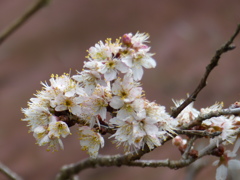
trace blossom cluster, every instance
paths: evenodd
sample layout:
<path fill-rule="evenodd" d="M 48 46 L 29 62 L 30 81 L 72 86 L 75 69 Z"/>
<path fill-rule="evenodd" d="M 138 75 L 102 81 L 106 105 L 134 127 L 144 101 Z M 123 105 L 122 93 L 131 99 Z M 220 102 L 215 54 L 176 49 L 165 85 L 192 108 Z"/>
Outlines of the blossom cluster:
<path fill-rule="evenodd" d="M 213 139 L 210 139 L 210 141 L 217 141 L 220 139 L 219 138 L 225 142 L 222 143 L 227 144 L 234 144 L 237 138 L 237 134 L 234 134 L 235 130 L 239 128 L 240 122 L 240 118 L 239 116 L 231 115 L 222 115 L 220 116 L 216 116 L 209 118 L 204 119 L 198 127 L 193 127 L 195 128 L 199 128 L 196 130 L 205 130 L 210 133 L 219 132 L 221 132 L 221 134 Z M 176 118 L 176 120 L 178 123 L 177 127 L 186 127 L 193 121 L 198 117 L 202 115 L 208 114 L 212 112 L 219 112 L 224 109 L 223 108 L 223 103 L 218 103 L 218 102 L 213 105 L 209 107 L 198 110 L 193 107 L 193 103 L 191 103 L 183 110 L 181 112 Z M 179 100 L 181 101 L 174 101 L 174 102 L 177 108 L 185 100 Z"/>
<path fill-rule="evenodd" d="M 149 52 L 150 47 L 146 45 L 149 35 L 142 33 L 137 33 L 134 35 L 130 33 L 124 35 L 113 43 L 111 39 L 108 39 L 104 42 L 101 41 L 89 49 L 87 59 L 84 63 L 84 69 L 76 75 L 70 76 L 69 74 L 57 75 L 52 75 L 49 86 L 47 83 L 42 83 L 43 89 L 36 94 L 28 103 L 28 108 L 21 109 L 25 115 L 23 121 L 27 121 L 31 131 L 37 142 L 41 146 L 48 145 L 48 149 L 54 151 L 64 147 L 61 138 L 64 138 L 71 134 L 70 127 L 76 124 L 79 126 L 79 134 L 80 144 L 83 150 L 87 150 L 91 157 L 96 157 L 100 147 L 104 147 L 104 139 L 101 132 L 102 127 L 112 128 L 116 132 L 109 138 L 113 138 L 117 145 L 123 144 L 126 151 L 132 149 L 136 150 L 144 147 L 145 143 L 151 149 L 161 145 L 161 140 L 165 138 L 167 133 L 172 132 L 176 123 L 165 110 L 165 107 L 159 105 L 154 102 L 149 102 L 144 96 L 143 90 L 139 81 L 143 78 L 143 68 L 154 68 L 157 62 L 152 58 L 153 54 Z M 106 114 L 110 114 L 112 118 L 108 119 Z"/>
<path fill-rule="evenodd" d="M 204 119 L 198 126 L 193 127 L 193 129 L 200 130 L 204 130 L 210 133 L 221 132 L 220 135 L 210 139 L 210 143 L 213 142 L 219 145 L 210 153 L 213 155 L 219 157 L 219 159 L 213 163 L 214 166 L 218 166 L 216 172 L 216 180 L 223 180 L 227 179 L 227 176 L 236 177 L 240 168 L 240 161 L 234 158 L 237 156 L 237 152 L 240 146 L 240 140 L 236 132 L 239 128 L 240 122 L 240 117 L 233 115 L 219 115 L 221 116 L 216 116 L 209 118 Z M 191 103 L 178 115 L 176 119 L 178 123 L 178 127 L 183 126 L 187 127 L 189 124 L 199 117 L 209 114 L 213 112 L 219 112 L 223 110 L 223 103 L 216 103 L 209 107 L 205 108 L 201 108 L 199 111 L 193 107 L 193 103 Z M 187 140 L 179 136 L 175 136 L 172 141 L 173 145 L 177 146 L 182 154 L 187 147 Z M 235 144 L 233 150 L 234 151 L 225 150 L 224 146 L 229 144 Z M 233 103 L 228 109 L 229 110 L 240 107 L 238 102 Z M 185 100 L 181 100 L 179 101 L 174 101 L 175 105 L 178 106 Z M 193 148 L 189 151 L 189 155 L 191 155 L 192 151 L 196 154 L 194 149 Z M 224 143 L 219 144 L 220 139 Z"/>
<path fill-rule="evenodd" d="M 123 145 L 126 152 L 133 150 L 137 150 L 147 147 L 151 150 L 161 145 L 168 136 L 173 137 L 173 143 L 183 153 L 187 147 L 187 140 L 177 135 L 177 130 L 187 127 L 200 116 L 213 112 L 217 112 L 223 110 L 223 103 L 217 103 L 212 106 L 198 110 L 193 107 L 193 103 L 190 104 L 181 111 L 176 118 L 171 117 L 166 111 L 164 106 L 157 104 L 146 99 L 140 81 L 143 78 L 144 68 L 156 68 L 156 61 L 152 58 L 153 54 L 149 52 L 151 48 L 147 45 L 149 36 L 143 33 L 137 33 L 134 35 L 129 33 L 114 41 L 108 39 L 104 42 L 101 41 L 89 48 L 87 58 L 84 64 L 83 70 L 75 75 L 64 74 L 60 76 L 56 75 L 52 75 L 49 82 L 42 83 L 43 87 L 41 91 L 37 91 L 36 95 L 28 103 L 28 108 L 23 108 L 22 111 L 25 115 L 23 121 L 27 121 L 28 125 L 39 146 L 47 145 L 49 150 L 55 151 L 64 147 L 61 139 L 71 135 L 70 127 L 77 125 L 81 149 L 86 150 L 91 157 L 96 158 L 100 149 L 104 146 L 104 135 L 107 131 L 111 133 L 110 139 L 118 146 Z M 204 130 L 210 133 L 219 131 L 222 133 L 209 141 L 216 141 L 223 140 L 225 144 L 236 142 L 237 138 L 235 131 L 240 126 L 240 117 L 232 115 L 224 115 L 203 119 L 197 126 L 191 127 L 187 130 Z M 197 151 L 191 148 L 192 157 L 197 157 Z M 176 107 L 182 104 L 184 100 L 174 101 Z M 239 107 L 239 103 L 234 105 Z M 219 157 L 223 157 L 222 153 Z"/>

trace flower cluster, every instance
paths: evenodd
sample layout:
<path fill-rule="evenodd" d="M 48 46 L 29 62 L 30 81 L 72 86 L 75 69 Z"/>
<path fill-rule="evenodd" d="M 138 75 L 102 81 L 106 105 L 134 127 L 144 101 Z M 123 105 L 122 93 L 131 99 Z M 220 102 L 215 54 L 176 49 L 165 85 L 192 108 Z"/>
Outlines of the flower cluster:
<path fill-rule="evenodd" d="M 140 81 L 143 75 L 143 68 L 154 68 L 156 64 L 155 60 L 152 58 L 153 54 L 149 53 L 150 47 L 146 45 L 148 37 L 148 35 L 143 33 L 137 33 L 134 35 L 130 33 L 122 36 L 122 38 L 113 42 L 109 38 L 105 42 L 100 41 L 88 50 L 88 61 L 84 62 L 84 69 L 76 75 L 63 74 L 62 76 L 52 75 L 49 86 L 47 83 L 42 83 L 43 89 L 37 92 L 36 97 L 31 98 L 27 108 L 21 109 L 26 117 L 22 120 L 28 122 L 30 129 L 40 146 L 47 145 L 49 150 L 56 150 L 64 147 L 61 139 L 66 137 L 71 134 L 70 127 L 76 124 L 79 126 L 79 134 L 80 144 L 83 150 L 87 150 L 91 157 L 96 157 L 100 147 L 104 147 L 103 129 L 111 128 L 113 133 L 111 137 L 117 145 L 124 144 L 126 150 L 143 148 L 145 144 L 151 149 L 161 145 L 161 140 L 165 138 L 167 133 L 174 133 L 175 122 L 165 110 L 165 107 L 159 105 L 153 102 L 149 102 L 144 96 Z M 113 116 L 109 121 L 107 118 L 107 112 Z"/>
<path fill-rule="evenodd" d="M 240 117 L 232 115 L 220 115 L 222 116 L 218 116 L 204 119 L 199 125 L 198 127 L 193 127 L 196 128 L 200 128 L 195 130 L 205 130 L 211 133 L 219 131 L 222 134 L 219 136 L 214 138 L 213 140 L 218 141 L 218 139 L 224 140 L 224 144 L 229 144 L 227 143 L 233 144 L 236 140 L 238 135 L 234 134 L 234 133 L 237 128 L 239 128 L 240 121 Z M 216 103 L 213 105 L 209 107 L 205 108 L 201 108 L 200 112 L 199 110 L 198 110 L 193 107 L 193 103 L 190 103 L 186 108 L 182 110 L 176 118 L 175 121 L 177 121 L 177 127 L 189 127 L 187 126 L 198 117 L 203 116 L 212 112 L 219 112 L 224 109 L 223 108 L 223 103 Z M 178 101 L 173 101 L 176 107 L 180 106 L 184 101 L 185 100 L 182 100 Z"/>
<path fill-rule="evenodd" d="M 123 145 L 126 152 L 133 150 L 138 150 L 147 147 L 151 150 L 161 145 L 169 136 L 173 138 L 173 144 L 178 147 L 183 154 L 188 146 L 188 139 L 184 139 L 176 134 L 177 130 L 204 130 L 210 133 L 221 131 L 220 135 L 210 140 L 218 142 L 220 140 L 226 144 L 235 142 L 237 138 L 236 131 L 240 124 L 240 120 L 239 116 L 229 115 L 215 116 L 210 118 L 206 118 L 196 124 L 198 126 L 188 126 L 197 119 L 212 112 L 218 112 L 223 110 L 223 103 L 217 103 L 212 106 L 198 110 L 193 107 L 193 103 L 190 104 L 181 111 L 175 119 L 166 112 L 165 107 L 150 101 L 145 98 L 140 81 L 143 75 L 143 68 L 154 68 L 156 63 L 150 52 L 150 47 L 146 44 L 149 37 L 147 34 L 139 33 L 134 34 L 129 33 L 124 35 L 119 39 L 113 42 L 110 38 L 104 42 L 100 41 L 88 50 L 87 62 L 85 60 L 83 70 L 75 75 L 64 74 L 60 76 L 54 74 L 50 79 L 50 84 L 42 83 L 43 89 L 35 94 L 35 97 L 30 99 L 28 103 L 28 108 L 23 108 L 22 111 L 25 115 L 23 121 L 27 121 L 38 145 L 42 146 L 47 145 L 49 150 L 55 151 L 63 147 L 62 139 L 71 134 L 70 126 L 78 125 L 78 131 L 81 149 L 86 150 L 91 157 L 96 158 L 100 148 L 104 147 L 104 141 L 103 134 L 110 133 L 110 137 L 117 146 Z M 189 149 L 189 155 L 195 158 L 199 155 L 194 148 Z M 185 100 L 173 101 L 176 107 L 180 106 Z M 239 103 L 235 103 L 233 108 L 239 107 Z"/>

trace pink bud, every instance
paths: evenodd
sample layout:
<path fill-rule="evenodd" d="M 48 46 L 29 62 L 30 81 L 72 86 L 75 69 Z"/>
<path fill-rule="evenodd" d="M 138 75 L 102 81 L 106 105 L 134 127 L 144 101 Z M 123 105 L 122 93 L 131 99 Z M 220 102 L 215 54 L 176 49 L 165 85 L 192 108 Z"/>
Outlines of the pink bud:
<path fill-rule="evenodd" d="M 132 45 L 131 44 L 131 34 L 125 34 L 122 36 L 122 40 L 123 44 L 127 45 L 128 46 Z"/>
<path fill-rule="evenodd" d="M 177 146 L 181 146 L 183 142 L 182 138 L 179 136 L 175 136 L 177 137 L 173 138 L 172 143 L 173 145 Z"/>

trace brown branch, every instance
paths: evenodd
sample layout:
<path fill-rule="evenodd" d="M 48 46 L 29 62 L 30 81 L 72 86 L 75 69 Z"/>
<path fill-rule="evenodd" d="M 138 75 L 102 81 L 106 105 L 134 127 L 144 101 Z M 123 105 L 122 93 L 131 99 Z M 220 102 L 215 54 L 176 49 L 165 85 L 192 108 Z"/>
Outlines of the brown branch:
<path fill-rule="evenodd" d="M 185 150 L 183 154 L 182 153 L 182 158 L 183 160 L 187 159 L 190 151 L 192 147 L 194 142 L 197 138 L 198 137 L 194 136 L 188 140 L 186 149 Z"/>
<path fill-rule="evenodd" d="M 182 168 L 187 166 L 206 155 L 210 155 L 213 149 L 215 148 L 225 140 L 223 140 L 219 139 L 218 142 L 213 142 L 211 143 L 200 151 L 197 158 L 189 157 L 188 159 L 172 160 L 140 160 L 132 161 L 125 165 L 129 166 L 146 167 L 168 167 L 172 169 L 177 169 Z M 232 135 L 236 135 L 240 133 L 240 128 L 236 130 L 235 131 Z"/>
<path fill-rule="evenodd" d="M 137 155 L 137 153 L 134 154 L 135 158 L 132 157 L 134 156 L 130 153 L 126 155 L 103 156 L 100 156 L 95 159 L 90 158 L 86 159 L 74 164 L 71 164 L 63 166 L 60 171 L 56 178 L 56 180 L 61 180 L 70 179 L 72 176 L 77 174 L 83 170 L 89 168 L 103 167 L 118 166 L 118 167 L 124 165 L 128 166 L 141 167 L 168 167 L 172 169 L 177 169 L 185 167 L 194 162 L 198 159 L 203 157 L 203 156 L 211 154 L 212 150 L 217 147 L 217 143 L 222 143 L 223 141 L 224 140 L 220 140 L 217 142 L 213 142 L 199 152 L 198 158 L 194 158 L 190 156 L 186 159 L 174 160 L 165 159 L 167 160 L 138 160 L 141 155 Z M 234 134 L 240 134 L 240 129 L 236 130 Z M 147 152 L 142 152 L 145 153 Z"/>
<path fill-rule="evenodd" d="M 178 135 L 182 135 L 180 134 L 191 136 L 205 137 L 207 136 L 211 138 L 212 138 L 221 134 L 221 132 L 219 131 L 213 132 L 211 133 L 205 130 L 174 130 Z"/>
<path fill-rule="evenodd" d="M 22 180 L 22 178 L 14 172 L 11 170 L 6 166 L 0 162 L 0 172 L 1 172 L 9 178 L 9 179 L 14 180 Z"/>
<path fill-rule="evenodd" d="M 92 158 L 88 158 L 77 163 L 75 163 L 63 166 L 58 174 L 56 178 L 56 180 L 61 180 L 70 179 L 72 176 L 77 174 L 81 172 L 82 170 L 90 168 L 103 167 L 117 166 L 119 167 L 123 165 L 129 166 L 148 167 L 168 167 L 172 169 L 176 169 L 184 167 L 190 164 L 196 160 L 194 158 L 186 159 L 181 159 L 176 161 L 174 160 L 139 160 L 142 156 L 151 151 L 146 147 L 142 150 L 137 151 L 139 152 L 129 153 L 125 155 L 102 156 L 98 156 L 98 157 L 94 159 Z M 166 139 L 169 140 L 170 138 Z M 214 147 L 211 148 L 215 148 L 215 145 Z"/>
<path fill-rule="evenodd" d="M 232 109 L 228 108 L 229 109 L 225 109 L 218 111 L 213 111 L 209 113 L 205 114 L 201 114 L 196 118 L 188 124 L 180 128 L 185 129 L 186 129 L 190 128 L 194 126 L 200 125 L 204 120 L 209 119 L 213 117 L 218 117 L 222 115 L 231 115 L 240 114 L 240 108 L 236 108 Z"/>
<path fill-rule="evenodd" d="M 98 156 L 98 157 L 94 159 L 92 158 L 88 158 L 77 163 L 63 166 L 58 174 L 56 178 L 56 180 L 63 180 L 70 179 L 73 175 L 77 174 L 81 171 L 88 168 L 94 168 L 100 166 L 107 166 L 105 167 L 114 166 L 120 166 L 125 165 L 132 161 L 134 161 L 141 158 L 143 155 L 151 151 L 149 149 L 146 145 L 144 148 L 137 151 L 135 151 L 128 153 L 124 155 L 103 156 Z"/>
<path fill-rule="evenodd" d="M 16 19 L 10 26 L 3 30 L 0 34 L 0 45 L 13 33 L 21 26 L 32 16 L 43 7 L 47 5 L 50 1 L 51 0 L 38 0 L 38 1 L 34 3 L 31 7 L 24 12 L 22 16 Z"/>
<path fill-rule="evenodd" d="M 172 109 L 172 113 L 171 116 L 175 118 L 176 118 L 181 111 L 192 102 L 195 101 L 200 91 L 205 87 L 207 83 L 207 79 L 209 75 L 212 71 L 218 64 L 220 58 L 222 54 L 234 49 L 236 47 L 232 45 L 232 44 L 235 38 L 236 38 L 240 31 L 240 24 L 239 24 L 236 29 L 234 34 L 232 36 L 221 48 L 217 50 L 215 54 L 211 60 L 210 64 L 207 65 L 206 70 L 200 82 L 197 87 L 193 92 L 179 107 Z"/>

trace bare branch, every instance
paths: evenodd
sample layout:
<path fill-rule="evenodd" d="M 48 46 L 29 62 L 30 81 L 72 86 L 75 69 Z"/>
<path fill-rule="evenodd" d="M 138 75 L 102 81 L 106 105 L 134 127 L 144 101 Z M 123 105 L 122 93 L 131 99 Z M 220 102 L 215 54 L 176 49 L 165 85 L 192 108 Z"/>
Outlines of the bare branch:
<path fill-rule="evenodd" d="M 22 180 L 22 178 L 14 172 L 11 170 L 6 166 L 0 162 L 0 172 L 1 172 L 6 175 L 9 179 L 14 180 Z"/>
<path fill-rule="evenodd" d="M 43 7 L 47 5 L 50 1 L 51 0 L 38 0 L 37 2 L 33 4 L 30 8 L 25 11 L 22 16 L 16 19 L 10 26 L 3 30 L 0 34 L 0 45 L 14 32 L 21 26 L 32 16 Z"/>
<path fill-rule="evenodd" d="M 182 155 L 182 159 L 184 159 L 184 160 L 188 158 L 189 153 L 192 147 L 194 142 L 197 138 L 198 137 L 194 136 L 192 138 L 191 137 L 187 143 L 187 146 L 183 154 Z"/>
<path fill-rule="evenodd" d="M 200 151 L 197 158 L 189 157 L 188 159 L 172 160 L 138 160 L 130 162 L 126 165 L 130 166 L 147 167 L 168 167 L 172 169 L 177 169 L 185 167 L 199 159 L 203 157 L 204 156 L 211 154 L 212 150 L 217 147 L 217 145 L 222 143 L 224 140 L 219 139 L 218 141 L 214 141 Z M 240 128 L 236 130 L 235 131 L 232 135 L 236 135 L 240 133 Z"/>
<path fill-rule="evenodd" d="M 195 101 L 200 91 L 205 87 L 207 83 L 207 79 L 209 75 L 212 71 L 218 64 L 220 58 L 222 54 L 234 49 L 236 47 L 232 45 L 232 44 L 235 38 L 236 38 L 240 31 L 240 23 L 232 36 L 221 48 L 217 50 L 215 54 L 211 60 L 210 64 L 207 65 L 206 70 L 200 82 L 197 87 L 189 97 L 178 107 L 174 109 L 172 109 L 172 113 L 171 116 L 175 118 L 176 117 L 177 117 L 180 112 L 187 106 L 192 102 Z"/>
<path fill-rule="evenodd" d="M 175 132 L 179 135 L 183 134 L 184 135 L 188 135 L 193 136 L 193 135 L 201 137 L 209 136 L 208 137 L 212 138 L 221 134 L 221 132 L 219 131 L 213 132 L 211 133 L 207 131 L 203 130 L 175 130 Z"/>
<path fill-rule="evenodd" d="M 65 180 L 70 178 L 74 175 L 79 173 L 81 171 L 88 168 L 94 168 L 100 166 L 107 166 L 105 167 L 114 166 L 120 166 L 125 165 L 132 161 L 139 159 L 145 154 L 151 151 L 149 149 L 146 145 L 144 148 L 137 151 L 131 152 L 127 154 L 123 155 L 103 156 L 98 156 L 98 157 L 94 159 L 92 158 L 88 158 L 77 163 L 73 164 L 66 165 L 62 167 L 56 178 L 56 180 Z"/>

